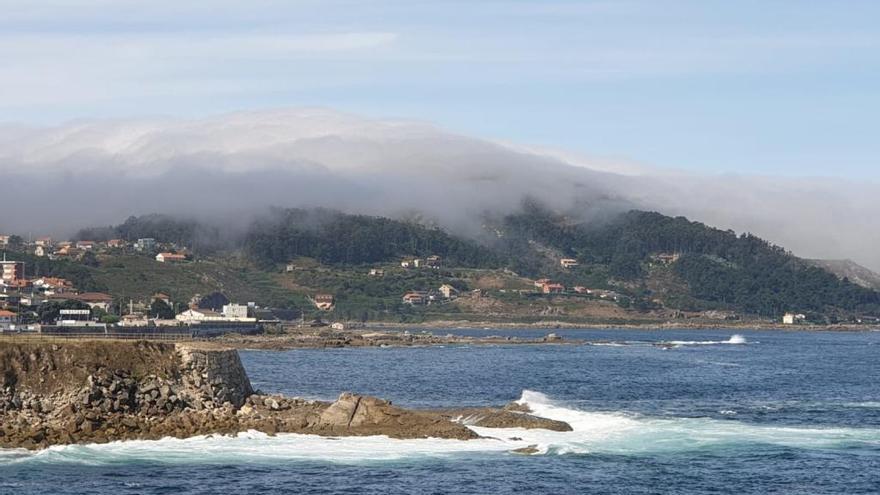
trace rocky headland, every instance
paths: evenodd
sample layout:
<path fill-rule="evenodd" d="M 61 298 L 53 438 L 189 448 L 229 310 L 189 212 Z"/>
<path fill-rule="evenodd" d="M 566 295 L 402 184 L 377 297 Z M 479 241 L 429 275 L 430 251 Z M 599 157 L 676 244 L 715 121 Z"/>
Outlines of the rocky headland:
<path fill-rule="evenodd" d="M 141 341 L 74 341 L 60 343 L 0 342 L 0 447 L 38 449 L 54 445 L 140 439 L 181 438 L 211 434 L 233 434 L 254 429 L 268 434 L 299 433 L 332 436 L 386 435 L 393 438 L 420 438 L 473 439 L 479 436 L 465 425 L 499 428 L 519 427 L 570 431 L 568 424 L 534 416 L 517 404 L 504 408 L 473 408 L 436 411 L 403 409 L 379 398 L 343 393 L 334 403 L 255 393 L 235 350 L 200 344 L 175 344 Z"/>

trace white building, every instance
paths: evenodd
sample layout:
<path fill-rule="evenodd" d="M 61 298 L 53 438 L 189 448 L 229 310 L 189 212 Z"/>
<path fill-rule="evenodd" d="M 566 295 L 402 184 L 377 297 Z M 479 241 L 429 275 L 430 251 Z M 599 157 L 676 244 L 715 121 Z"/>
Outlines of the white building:
<path fill-rule="evenodd" d="M 4 253 L 4 259 L 0 263 L 0 278 L 4 282 L 14 282 L 25 277 L 25 266 L 24 262 L 14 261 L 7 261 Z"/>
<path fill-rule="evenodd" d="M 805 320 L 806 316 L 802 314 L 786 313 L 783 317 L 783 324 L 788 325 L 793 325 L 801 322 Z"/>
<path fill-rule="evenodd" d="M 59 312 L 59 317 L 55 324 L 62 326 L 87 326 L 91 321 L 91 311 L 86 309 L 79 310 L 77 309 L 61 309 Z"/>
<path fill-rule="evenodd" d="M 227 320 L 240 321 L 248 320 L 248 306 L 239 304 L 229 303 L 231 304 L 224 305 L 222 309 L 222 316 L 226 318 Z"/>
<path fill-rule="evenodd" d="M 216 322 L 225 321 L 225 318 L 220 314 L 213 311 L 196 308 L 183 311 L 174 318 L 178 321 L 187 324 L 197 324 L 205 322 Z"/>
<path fill-rule="evenodd" d="M 145 314 L 139 313 L 133 313 L 129 314 L 123 315 L 119 323 L 119 326 L 126 327 L 144 327 L 149 325 L 149 320 Z"/>
<path fill-rule="evenodd" d="M 560 260 L 560 261 L 561 266 L 566 269 L 575 267 L 579 265 L 578 261 L 575 259 L 568 258 L 564 258 Z"/>
<path fill-rule="evenodd" d="M 156 255 L 155 260 L 162 263 L 171 262 L 181 262 L 186 261 L 186 256 L 182 254 L 167 252 L 163 252 Z"/>

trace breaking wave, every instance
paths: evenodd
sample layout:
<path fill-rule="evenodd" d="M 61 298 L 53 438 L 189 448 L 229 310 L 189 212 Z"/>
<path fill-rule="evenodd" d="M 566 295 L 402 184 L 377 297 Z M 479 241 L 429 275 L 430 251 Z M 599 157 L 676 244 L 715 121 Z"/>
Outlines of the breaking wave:
<path fill-rule="evenodd" d="M 745 337 L 739 334 L 733 334 L 728 340 L 720 341 L 670 341 L 662 342 L 661 344 L 675 345 L 677 346 L 700 345 L 722 345 L 726 344 L 735 345 L 742 345 L 748 343 Z"/>
<path fill-rule="evenodd" d="M 95 445 L 58 446 L 34 453 L 21 450 L 0 450 L 0 465 L 18 463 L 70 463 L 92 465 L 107 465 L 141 462 L 170 463 L 242 463 L 316 461 L 339 463 L 364 463 L 393 461 L 412 462 L 422 459 L 460 455 L 505 455 L 518 448 L 533 447 L 540 454 L 551 455 L 582 454 L 647 455 L 699 451 L 733 451 L 746 448 L 752 453 L 775 448 L 818 449 L 865 449 L 876 454 L 880 448 L 880 428 L 821 428 L 756 425 L 737 421 L 702 418 L 655 418 L 631 414 L 584 411 L 554 400 L 539 392 L 525 390 L 518 402 L 529 406 L 536 415 L 569 423 L 574 431 L 560 432 L 514 428 L 503 429 L 470 427 L 485 438 L 467 441 L 437 439 L 397 440 L 382 436 L 366 437 L 321 437 L 312 435 L 282 434 L 273 437 L 252 430 L 235 436 L 203 436 L 186 439 L 165 439 L 157 441 L 129 441 Z"/>

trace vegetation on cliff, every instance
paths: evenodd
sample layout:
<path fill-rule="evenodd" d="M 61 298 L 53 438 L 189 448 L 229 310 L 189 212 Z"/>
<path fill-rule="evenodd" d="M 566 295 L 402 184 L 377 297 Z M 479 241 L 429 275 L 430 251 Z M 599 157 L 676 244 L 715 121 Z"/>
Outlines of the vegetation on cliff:
<path fill-rule="evenodd" d="M 528 294 L 532 279 L 547 278 L 571 288 L 576 286 L 615 293 L 607 298 L 637 318 L 654 311 L 657 318 L 669 318 L 660 310 L 719 311 L 776 318 L 787 312 L 799 312 L 818 322 L 880 314 L 880 293 L 837 277 L 754 235 L 716 229 L 681 217 L 669 217 L 656 212 L 633 211 L 589 221 L 556 212 L 534 202 L 525 202 L 518 212 L 484 219 L 485 233 L 480 240 L 461 237 L 438 228 L 407 221 L 326 210 L 279 209 L 253 223 L 249 228 L 221 240 L 216 228 L 159 215 L 129 218 L 123 225 L 109 228 L 113 235 L 129 238 L 149 236 L 168 243 L 206 242 L 197 262 L 179 265 L 159 264 L 141 255 L 107 255 L 89 265 L 29 258 L 39 270 L 73 279 L 84 291 L 106 288 L 119 295 L 146 297 L 156 291 L 170 294 L 177 303 L 219 290 L 231 299 L 284 308 L 308 310 L 316 292 L 336 295 L 335 318 L 363 320 L 388 319 L 411 321 L 435 318 L 477 318 L 491 309 L 512 318 L 525 319 L 579 314 L 576 306 L 592 299 L 584 296 L 562 298 Z M 400 301 L 404 292 L 435 290 L 445 283 L 464 293 L 472 289 L 490 289 L 491 305 L 486 300 L 417 308 Z M 443 259 L 440 269 L 408 270 L 400 268 L 401 259 L 433 255 Z M 580 265 L 568 269 L 560 266 L 560 258 L 575 258 Z M 606 308 L 602 313 L 618 322 L 619 316 Z M 383 269 L 383 276 L 368 276 L 368 270 Z"/>

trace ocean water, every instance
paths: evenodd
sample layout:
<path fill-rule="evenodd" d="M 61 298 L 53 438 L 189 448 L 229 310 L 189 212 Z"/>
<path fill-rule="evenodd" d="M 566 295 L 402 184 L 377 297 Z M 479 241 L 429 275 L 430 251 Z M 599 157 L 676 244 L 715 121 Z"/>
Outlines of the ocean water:
<path fill-rule="evenodd" d="M 473 441 L 433 440 L 395 440 L 379 437 L 330 439 L 301 435 L 266 436 L 254 431 L 237 436 L 60 447 L 36 453 L 0 449 L 0 494 L 329 493 L 500 493 L 794 493 L 880 493 L 880 332 L 854 333 L 759 331 L 587 331 L 555 331 L 564 336 L 600 341 L 602 345 L 498 346 L 270 351 L 242 351 L 242 359 L 254 385 L 262 391 L 330 400 L 347 390 L 379 396 L 410 407 L 502 405 L 515 399 L 527 403 L 540 415 L 570 422 L 573 432 L 476 429 L 489 438 Z M 454 333 L 541 336 L 548 331 L 449 330 Z M 538 455 L 526 456 L 511 453 L 512 449 L 534 445 Z"/>

